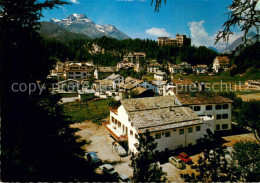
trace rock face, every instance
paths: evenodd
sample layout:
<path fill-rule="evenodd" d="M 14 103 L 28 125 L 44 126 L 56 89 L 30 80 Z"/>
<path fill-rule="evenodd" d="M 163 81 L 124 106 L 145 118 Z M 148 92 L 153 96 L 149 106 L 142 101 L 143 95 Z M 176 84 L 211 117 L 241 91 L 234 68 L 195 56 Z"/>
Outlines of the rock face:
<path fill-rule="evenodd" d="M 231 52 L 235 50 L 237 46 L 241 45 L 243 42 L 243 38 L 242 36 L 238 38 L 237 38 L 232 44 L 225 49 L 222 53 L 233 53 Z M 249 32 L 247 35 L 247 41 L 254 42 L 256 41 L 256 37 L 255 39 L 256 33 L 254 32 Z"/>
<path fill-rule="evenodd" d="M 91 38 L 95 38 L 105 36 L 118 39 L 120 40 L 125 39 L 129 39 L 129 36 L 128 36 L 122 32 L 113 25 L 102 25 L 96 24 L 84 14 L 71 14 L 66 18 L 61 20 L 53 18 L 50 21 L 51 23 L 56 24 L 72 32 L 76 33 L 80 33 L 86 35 Z"/>

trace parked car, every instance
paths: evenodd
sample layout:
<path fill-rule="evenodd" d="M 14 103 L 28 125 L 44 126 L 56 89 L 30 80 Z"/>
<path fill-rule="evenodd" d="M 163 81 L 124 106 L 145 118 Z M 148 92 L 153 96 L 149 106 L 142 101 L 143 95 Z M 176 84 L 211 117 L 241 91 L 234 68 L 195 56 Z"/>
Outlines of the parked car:
<path fill-rule="evenodd" d="M 108 175 L 115 179 L 118 177 L 118 173 L 117 173 L 112 165 L 108 164 L 104 164 L 104 165 L 99 166 L 100 170 L 104 173 L 102 174 Z"/>
<path fill-rule="evenodd" d="M 187 153 L 183 152 L 178 155 L 178 156 L 181 160 L 187 164 L 191 164 L 192 162 L 192 161 L 189 157 Z"/>
<path fill-rule="evenodd" d="M 184 169 L 185 168 L 185 164 L 184 163 L 180 158 L 176 156 L 173 156 L 169 158 L 169 162 L 175 166 L 180 169 Z"/>
<path fill-rule="evenodd" d="M 125 182 L 130 183 L 132 182 L 128 176 L 123 174 L 119 174 L 118 177 L 118 182 L 121 183 Z"/>
<path fill-rule="evenodd" d="M 126 156 L 127 154 L 124 148 L 118 144 L 117 143 L 114 145 L 114 149 L 118 154 L 120 156 Z"/>
<path fill-rule="evenodd" d="M 95 165 L 93 164 L 97 165 L 101 163 L 101 160 L 100 160 L 95 152 L 88 152 L 86 153 L 85 154 L 85 158 L 86 158 L 89 163 L 90 161 L 90 164 L 92 164 Z"/>

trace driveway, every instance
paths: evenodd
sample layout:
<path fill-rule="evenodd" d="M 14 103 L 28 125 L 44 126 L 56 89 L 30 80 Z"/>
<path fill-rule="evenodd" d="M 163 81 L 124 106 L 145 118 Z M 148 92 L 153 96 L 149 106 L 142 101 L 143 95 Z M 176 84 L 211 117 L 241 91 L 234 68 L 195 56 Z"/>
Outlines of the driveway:
<path fill-rule="evenodd" d="M 75 134 L 87 141 L 86 145 L 82 147 L 86 152 L 88 151 L 92 151 L 96 152 L 98 156 L 103 162 L 104 163 L 109 163 L 113 165 L 116 171 L 120 174 L 124 174 L 129 176 L 133 176 L 133 171 L 131 167 L 129 167 L 130 161 L 130 156 L 124 157 L 122 158 L 118 156 L 116 152 L 112 149 L 112 141 L 113 141 L 109 135 L 109 132 L 102 126 L 94 123 L 90 121 L 86 121 L 86 122 L 72 124 L 71 127 L 81 129 Z"/>

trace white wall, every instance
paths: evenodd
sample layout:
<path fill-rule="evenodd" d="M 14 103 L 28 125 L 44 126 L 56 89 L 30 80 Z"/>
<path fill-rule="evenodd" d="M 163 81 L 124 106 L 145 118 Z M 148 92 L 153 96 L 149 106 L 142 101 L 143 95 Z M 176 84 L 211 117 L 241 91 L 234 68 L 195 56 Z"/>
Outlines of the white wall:
<path fill-rule="evenodd" d="M 223 130 L 231 130 L 231 121 L 232 111 L 231 113 L 232 106 L 230 102 L 228 105 L 228 109 L 223 109 L 223 104 L 219 104 L 222 105 L 222 109 L 218 110 L 216 109 L 216 105 L 218 104 L 209 104 L 207 105 L 212 105 L 212 110 L 206 110 L 206 104 L 204 105 L 190 105 L 195 113 L 200 116 L 203 115 L 212 115 L 213 118 L 214 116 L 215 130 L 216 131 Z M 228 118 L 226 119 L 217 119 L 217 114 L 228 114 Z M 200 106 L 201 107 L 200 111 L 194 111 L 194 107 L 196 106 Z M 228 126 L 228 128 L 227 129 L 223 129 L 222 126 L 223 124 L 227 124 Z M 218 130 L 217 129 L 217 125 L 220 125 L 220 129 Z"/>

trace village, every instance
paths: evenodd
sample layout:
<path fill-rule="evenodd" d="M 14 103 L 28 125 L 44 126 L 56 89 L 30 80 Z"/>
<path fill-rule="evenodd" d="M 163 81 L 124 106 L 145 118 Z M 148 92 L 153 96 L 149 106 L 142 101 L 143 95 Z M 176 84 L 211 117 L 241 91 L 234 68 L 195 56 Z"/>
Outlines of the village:
<path fill-rule="evenodd" d="M 188 75 L 207 76 L 215 77 L 221 72 L 227 71 L 231 68 L 228 56 L 217 56 L 212 62 L 212 68 L 206 65 L 192 65 L 186 62 L 175 64 L 168 63 L 164 65 L 159 63 L 154 60 L 147 60 L 145 52 L 130 52 L 124 56 L 122 61 L 118 62 L 116 67 L 109 67 L 97 66 L 90 62 L 66 61 L 64 62 L 58 61 L 48 77 L 56 80 L 53 90 L 53 93 L 59 93 L 63 96 L 62 101 L 64 103 L 72 102 L 87 103 L 87 101 L 104 100 L 118 101 L 108 106 L 105 110 L 109 111 L 109 116 L 104 119 L 100 119 L 100 125 L 92 124 L 91 119 L 84 123 L 75 123 L 72 127 L 78 127 L 82 130 L 79 133 L 81 137 L 93 141 L 90 146 L 84 146 L 88 152 L 94 153 L 94 156 L 88 156 L 89 161 L 98 157 L 102 160 L 108 162 L 116 162 L 115 169 L 118 173 L 127 179 L 133 176 L 133 170 L 128 166 L 130 163 L 129 154 L 138 152 L 137 148 L 139 144 L 138 138 L 148 131 L 157 144 L 155 151 L 156 154 L 165 154 L 169 159 L 170 163 L 164 158 L 161 166 L 167 173 L 169 181 L 182 180 L 180 175 L 186 173 L 191 174 L 196 172 L 191 165 L 185 166 L 182 162 L 186 163 L 188 157 L 171 156 L 179 152 L 188 151 L 192 157 L 192 161 L 196 164 L 201 155 L 200 152 L 194 154 L 200 146 L 199 142 L 210 133 L 215 134 L 221 139 L 225 139 L 229 151 L 232 151 L 233 138 L 244 139 L 252 139 L 253 135 L 244 134 L 236 136 L 236 132 L 231 129 L 237 126 L 232 121 L 232 106 L 234 101 L 219 95 L 207 88 L 205 82 L 193 81 Z M 175 37 L 180 37 L 178 44 L 174 40 L 167 38 L 158 38 L 158 45 L 163 44 L 177 45 L 182 43 L 190 44 L 190 40 L 184 35 L 178 35 Z M 141 78 L 127 77 L 120 75 L 120 71 L 129 69 L 137 73 L 141 72 L 145 73 Z M 260 81 L 254 80 L 248 80 L 242 84 L 258 91 Z M 94 134 L 91 136 L 84 136 L 89 133 Z"/>

